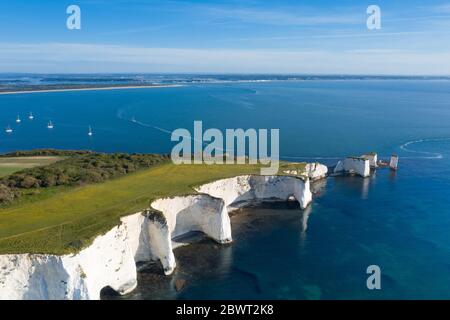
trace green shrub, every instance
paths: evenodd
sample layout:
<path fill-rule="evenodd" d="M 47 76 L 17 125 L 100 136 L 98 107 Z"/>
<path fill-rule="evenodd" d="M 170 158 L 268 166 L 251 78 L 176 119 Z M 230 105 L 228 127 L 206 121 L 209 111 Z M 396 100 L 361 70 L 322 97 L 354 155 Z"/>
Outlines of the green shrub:
<path fill-rule="evenodd" d="M 63 156 L 68 158 L 49 164 L 45 166 L 32 168 L 23 170 L 0 179 L 3 195 L 0 195 L 0 204 L 9 202 L 16 197 L 21 195 L 20 190 L 36 188 L 46 188 L 56 186 L 76 186 L 94 183 L 98 183 L 112 178 L 119 177 L 138 170 L 150 167 L 169 160 L 169 155 L 113 153 L 112 154 L 102 153 L 97 153 L 89 151 L 70 151 L 47 149 L 42 150 L 18 151 L 13 153 L 5 154 L 8 156 Z"/>
<path fill-rule="evenodd" d="M 0 203 L 8 203 L 14 200 L 14 192 L 8 187 L 2 184 L 0 184 Z"/>

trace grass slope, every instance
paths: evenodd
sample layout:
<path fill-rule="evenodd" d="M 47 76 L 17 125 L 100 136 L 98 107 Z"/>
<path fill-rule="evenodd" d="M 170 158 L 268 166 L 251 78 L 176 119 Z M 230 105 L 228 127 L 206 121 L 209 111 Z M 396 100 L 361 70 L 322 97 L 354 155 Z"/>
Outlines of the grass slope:
<path fill-rule="evenodd" d="M 90 244 L 96 236 L 107 231 L 118 224 L 121 216 L 132 214 L 147 208 L 151 200 L 161 197 L 195 193 L 191 187 L 222 178 L 230 177 L 244 174 L 259 174 L 260 167 L 256 165 L 184 165 L 176 166 L 171 163 L 167 163 L 133 173 L 123 177 L 107 181 L 103 183 L 73 188 L 68 188 L 54 192 L 50 189 L 42 194 L 0 209 L 0 254 L 13 253 L 43 253 L 60 254 L 73 253 Z"/>

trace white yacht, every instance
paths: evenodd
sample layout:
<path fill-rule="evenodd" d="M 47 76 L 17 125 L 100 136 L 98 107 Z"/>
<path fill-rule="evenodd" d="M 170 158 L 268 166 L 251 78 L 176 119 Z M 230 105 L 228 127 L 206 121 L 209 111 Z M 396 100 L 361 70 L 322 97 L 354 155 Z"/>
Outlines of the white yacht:
<path fill-rule="evenodd" d="M 91 126 L 89 126 L 88 136 L 92 136 L 93 134 Z"/>
<path fill-rule="evenodd" d="M 30 112 L 28 118 L 30 119 L 28 120 L 33 120 L 34 118 L 33 114 L 31 113 L 33 112 Z"/>
<path fill-rule="evenodd" d="M 53 129 L 54 127 L 52 122 L 50 121 L 49 120 L 47 127 L 49 129 Z"/>
<path fill-rule="evenodd" d="M 20 117 L 19 116 L 18 114 L 16 121 L 16 123 L 20 123 L 21 121 Z"/>
<path fill-rule="evenodd" d="M 8 133 L 12 133 L 13 131 L 9 125 L 5 130 L 7 134 Z"/>

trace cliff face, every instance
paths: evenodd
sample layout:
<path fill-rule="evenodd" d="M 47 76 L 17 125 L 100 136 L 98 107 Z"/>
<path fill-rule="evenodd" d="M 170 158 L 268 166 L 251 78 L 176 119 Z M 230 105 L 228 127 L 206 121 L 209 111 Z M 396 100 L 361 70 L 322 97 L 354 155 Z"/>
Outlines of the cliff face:
<path fill-rule="evenodd" d="M 221 244 L 232 241 L 229 211 L 240 207 L 251 201 L 258 200 L 286 200 L 294 196 L 302 208 L 306 208 L 311 201 L 311 195 L 309 179 L 304 180 L 295 177 L 281 176 L 241 176 L 233 178 L 220 180 L 197 188 L 198 194 L 179 197 L 159 199 L 153 202 L 150 211 L 123 217 L 119 226 L 115 227 L 105 234 L 97 237 L 91 245 L 74 255 L 57 256 L 53 255 L 22 254 L 0 255 L 0 299 L 99 299 L 101 290 L 108 286 L 122 294 L 129 292 L 137 286 L 136 262 L 155 260 L 161 260 L 166 275 L 172 273 L 176 265 L 173 249 L 179 244 L 173 239 L 192 231 L 201 231 Z"/>
<path fill-rule="evenodd" d="M 204 194 L 190 196 L 158 199 L 151 204 L 152 208 L 160 212 L 160 219 L 152 218 L 148 218 L 148 234 L 151 235 L 150 244 L 151 250 L 161 262 L 163 266 L 165 274 L 171 274 L 176 267 L 176 263 L 172 248 L 177 244 L 172 242 L 172 239 L 193 231 L 201 231 L 211 238 L 220 243 L 227 243 L 232 241 L 230 220 L 227 209 L 222 199 L 217 198 Z"/>
<path fill-rule="evenodd" d="M 136 288 L 136 269 L 134 257 L 128 241 L 130 235 L 125 224 L 122 225 L 114 228 L 104 235 L 97 237 L 92 245 L 75 255 L 67 255 L 63 256 L 24 254 L 0 256 L 0 299 L 98 299 L 102 288 L 109 286 L 118 292 L 124 294 Z"/>
<path fill-rule="evenodd" d="M 328 172 L 328 168 L 324 165 L 319 163 L 308 163 L 305 168 L 308 174 L 308 177 L 312 180 L 318 180 L 326 177 Z"/>
<path fill-rule="evenodd" d="M 232 210 L 240 207 L 253 200 L 287 200 L 292 196 L 297 200 L 302 208 L 306 208 L 311 201 L 311 196 L 309 178 L 304 180 L 299 178 L 286 176 L 241 176 L 233 178 L 220 180 L 201 186 L 195 189 L 201 193 L 205 193 L 215 197 L 223 199 L 226 206 Z"/>
<path fill-rule="evenodd" d="M 370 175 L 370 162 L 368 159 L 352 157 L 350 157 L 338 162 L 334 170 L 334 173 L 345 172 L 351 173 L 355 173 L 363 177 L 369 177 Z"/>
<path fill-rule="evenodd" d="M 376 153 L 368 153 L 370 154 L 365 154 L 361 156 L 363 158 L 370 161 L 369 162 L 370 167 L 377 168 L 378 166 L 378 157 Z"/>

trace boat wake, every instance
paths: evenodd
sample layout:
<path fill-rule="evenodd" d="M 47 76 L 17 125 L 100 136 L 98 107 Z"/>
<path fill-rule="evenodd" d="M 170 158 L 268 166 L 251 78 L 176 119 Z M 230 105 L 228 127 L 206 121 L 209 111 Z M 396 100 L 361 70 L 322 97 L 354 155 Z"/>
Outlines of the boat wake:
<path fill-rule="evenodd" d="M 135 117 L 129 118 L 124 117 L 123 112 L 123 110 L 119 110 L 117 113 L 117 117 L 122 120 L 128 121 L 134 124 L 144 127 L 154 129 L 172 136 L 172 131 L 171 131 L 167 129 L 143 122 L 136 119 Z M 189 139 L 193 141 L 197 141 L 202 142 L 203 145 L 207 145 L 207 143 L 203 141 L 196 139 L 190 135 L 189 136 L 183 135 L 179 135 L 182 137 Z M 223 149 L 221 149 L 221 151 L 226 151 Z"/>
<path fill-rule="evenodd" d="M 435 138 L 431 139 L 421 139 L 409 141 L 399 146 L 401 150 L 405 152 L 417 154 L 419 156 L 410 157 L 406 156 L 402 156 L 402 158 L 417 159 L 442 159 L 444 158 L 443 154 L 437 152 L 423 151 L 415 150 L 410 148 L 415 144 L 418 144 L 431 142 L 450 141 L 450 138 Z M 120 109 L 117 113 L 118 118 L 135 124 L 140 126 L 149 128 L 154 129 L 167 134 L 172 135 L 172 131 L 167 129 L 137 120 L 133 117 L 134 118 L 128 118 L 124 116 L 125 109 Z M 280 155 L 280 158 L 285 159 L 312 160 L 310 159 L 319 160 L 338 160 L 343 158 L 342 156 L 338 157 L 312 156 L 286 156 Z M 199 141 L 191 136 L 181 136 L 190 139 L 193 141 Z M 207 142 L 201 141 L 203 145 L 207 145 Z M 222 149 L 222 151 L 226 152 L 226 149 Z"/>
<path fill-rule="evenodd" d="M 169 130 L 156 126 L 139 121 L 134 118 L 128 118 L 124 116 L 125 109 L 121 109 L 117 111 L 117 117 L 122 120 L 126 121 L 145 127 L 154 129 L 164 133 L 171 134 L 173 133 Z"/>
<path fill-rule="evenodd" d="M 421 151 L 411 149 L 410 146 L 417 144 L 431 142 L 450 141 L 450 138 L 437 138 L 433 139 L 422 139 L 409 141 L 401 145 L 400 148 L 403 151 L 422 155 L 423 156 L 411 157 L 403 157 L 406 158 L 412 158 L 431 159 L 442 159 L 443 155 L 442 154 L 437 152 Z"/>

